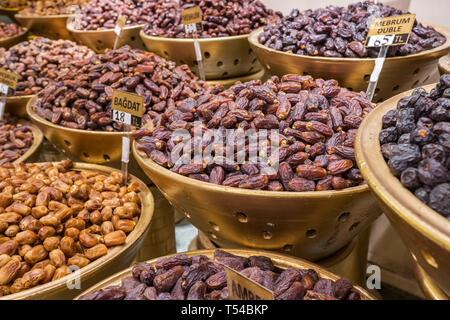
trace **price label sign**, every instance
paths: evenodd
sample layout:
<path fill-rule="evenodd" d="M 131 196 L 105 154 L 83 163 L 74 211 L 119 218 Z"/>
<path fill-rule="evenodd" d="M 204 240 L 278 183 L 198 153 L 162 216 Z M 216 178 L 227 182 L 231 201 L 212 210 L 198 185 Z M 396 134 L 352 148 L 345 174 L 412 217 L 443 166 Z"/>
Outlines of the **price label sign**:
<path fill-rule="evenodd" d="M 383 18 L 376 18 L 371 21 L 371 25 L 368 34 L 365 44 L 366 47 L 373 47 L 394 46 L 408 44 L 410 33 L 413 27 L 416 15 L 414 14 L 406 14 L 408 15 L 394 16 Z"/>
<path fill-rule="evenodd" d="M 118 90 L 113 90 L 112 103 L 112 120 L 136 127 L 141 127 L 142 123 L 142 117 L 145 111 L 144 100 L 142 96 Z"/>
<path fill-rule="evenodd" d="M 227 282 L 230 300 L 274 300 L 274 293 L 252 280 L 244 276 L 232 269 L 224 265 L 227 277 Z"/>
<path fill-rule="evenodd" d="M 125 26 L 126 25 L 127 17 L 122 15 L 119 15 L 118 19 L 117 17 L 117 21 L 115 27 L 115 31 L 116 35 L 120 37 L 121 33 Z"/>
<path fill-rule="evenodd" d="M 18 75 L 15 74 L 4 69 L 0 68 L 0 84 L 2 84 L 7 87 L 11 88 L 13 91 L 16 88 L 18 80 Z"/>
<path fill-rule="evenodd" d="M 196 6 L 198 7 L 193 7 L 182 11 L 182 22 L 185 27 L 186 34 L 187 33 L 192 33 L 197 31 L 197 24 L 201 24 L 202 20 L 202 13 L 200 7 Z M 191 31 L 194 30 L 196 31 Z"/>

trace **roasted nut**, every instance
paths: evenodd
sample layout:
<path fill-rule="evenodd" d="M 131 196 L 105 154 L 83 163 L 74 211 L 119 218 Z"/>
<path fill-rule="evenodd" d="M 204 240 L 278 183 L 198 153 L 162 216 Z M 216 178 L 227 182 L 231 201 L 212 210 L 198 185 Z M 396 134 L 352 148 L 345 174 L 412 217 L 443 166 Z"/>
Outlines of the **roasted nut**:
<path fill-rule="evenodd" d="M 127 235 L 121 230 L 119 230 L 117 231 L 111 232 L 105 235 L 104 237 L 104 241 L 105 245 L 109 247 L 112 246 L 120 245 L 124 243 L 125 243 Z"/>
<path fill-rule="evenodd" d="M 49 252 L 58 248 L 60 243 L 60 239 L 59 236 L 52 236 L 54 237 L 49 237 L 44 240 L 43 244 L 45 249 Z"/>
<path fill-rule="evenodd" d="M 4 266 L 0 268 L 0 285 L 5 285 L 12 281 L 18 272 L 20 268 L 20 262 L 15 259 L 10 259 Z"/>
<path fill-rule="evenodd" d="M 24 274 L 22 278 L 22 282 L 23 288 L 27 289 L 35 286 L 40 283 L 44 279 L 46 275 L 43 269 L 37 268 L 36 268 Z"/>
<path fill-rule="evenodd" d="M 38 245 L 34 247 L 25 254 L 24 259 L 29 263 L 33 265 L 38 262 L 46 258 L 48 254 L 43 245 Z"/>
<path fill-rule="evenodd" d="M 65 256 L 62 250 L 58 249 L 55 249 L 49 253 L 49 257 L 52 264 L 57 268 L 65 264 L 66 260 Z"/>
<path fill-rule="evenodd" d="M 82 268 L 90 263 L 90 260 L 83 255 L 79 254 L 75 254 L 74 256 L 68 259 L 67 264 L 67 265 L 71 266 L 72 265 L 79 266 L 77 267 Z"/>
<path fill-rule="evenodd" d="M 1 244 L 0 245 L 0 255 L 5 254 L 10 255 L 10 256 L 14 254 L 18 246 L 18 242 L 15 240 L 9 240 Z"/>
<path fill-rule="evenodd" d="M 62 267 L 57 268 L 54 273 L 52 280 L 53 281 L 57 280 L 69 274 L 70 272 L 68 266 L 60 266 Z"/>
<path fill-rule="evenodd" d="M 86 250 L 85 251 L 85 256 L 90 260 L 94 260 L 102 256 L 107 254 L 107 247 L 103 244 L 99 244 L 95 246 Z"/>

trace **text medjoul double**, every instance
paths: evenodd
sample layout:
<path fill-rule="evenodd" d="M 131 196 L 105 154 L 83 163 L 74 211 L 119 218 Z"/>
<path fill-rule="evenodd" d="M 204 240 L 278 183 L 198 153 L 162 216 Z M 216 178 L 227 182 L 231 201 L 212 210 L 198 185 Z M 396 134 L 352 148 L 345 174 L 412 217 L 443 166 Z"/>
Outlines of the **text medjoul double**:
<path fill-rule="evenodd" d="M 275 300 L 360 300 L 360 296 L 348 279 L 342 278 L 336 281 L 329 279 L 321 278 L 315 270 L 290 268 L 285 270 L 275 267 L 270 258 L 263 256 L 252 256 L 248 258 L 231 254 L 221 250 L 216 250 L 213 260 L 201 255 L 190 257 L 183 254 L 177 255 L 167 258 L 162 258 L 153 264 L 143 262 L 132 266 L 132 276 L 121 279 L 121 285 L 111 286 L 83 296 L 80 300 L 229 300 L 229 290 L 224 266 L 229 267 L 274 292 Z"/>
<path fill-rule="evenodd" d="M 218 94 L 207 94 L 199 96 L 197 100 L 189 99 L 167 109 L 153 119 L 154 130 L 142 129 L 133 134 L 138 143 L 136 148 L 146 153 L 151 160 L 179 174 L 202 181 L 232 187 L 277 191 L 313 191 L 336 190 L 363 184 L 362 176 L 356 165 L 353 146 L 357 130 L 363 119 L 374 107 L 369 101 L 364 93 L 356 93 L 339 87 L 336 80 L 314 80 L 309 76 L 289 75 L 283 76 L 281 80 L 277 77 L 273 77 L 264 84 L 260 80 L 237 84 Z M 267 139 L 252 140 L 247 135 L 240 146 L 236 139 L 227 137 L 227 129 L 233 129 L 243 133 L 253 130 L 252 137 L 266 135 Z M 177 130 L 186 130 L 190 140 L 176 134 Z M 266 157 L 265 162 L 259 159 L 251 159 L 252 154 Z M 198 151 L 203 156 L 202 161 L 194 162 Z M 198 129 L 194 126 L 196 121 L 202 122 L 202 127 Z M 270 144 L 274 137 L 278 142 L 278 146 Z M 200 131 L 200 137 L 196 137 L 195 130 Z M 235 152 L 229 156 L 229 149 Z M 278 162 L 279 169 L 274 168 Z"/>
<path fill-rule="evenodd" d="M 4 38 L 13 37 L 13 36 L 18 35 L 23 32 L 23 31 L 22 27 L 18 25 L 13 23 L 7 24 L 3 22 L 0 22 L 0 39 Z"/>
<path fill-rule="evenodd" d="M 415 89 L 411 96 L 404 97 L 397 103 L 397 108 L 388 112 L 383 118 L 383 128 L 380 133 L 381 150 L 392 173 L 399 178 L 402 184 L 412 192 L 423 202 L 442 215 L 450 220 L 450 75 L 443 75 L 435 88 L 428 93 L 422 88 Z"/>
<path fill-rule="evenodd" d="M 258 37 L 259 42 L 272 49 L 301 55 L 335 57 L 378 57 L 379 48 L 365 48 L 363 43 L 366 39 L 372 18 L 395 16 L 404 14 L 402 11 L 379 3 L 374 4 L 371 0 L 350 5 L 346 7 L 339 7 L 331 6 L 315 10 L 308 10 L 301 12 L 295 9 L 279 23 L 265 27 L 263 32 Z M 416 20 L 407 45 L 401 46 L 390 46 L 387 56 L 404 56 L 417 53 L 440 46 L 445 43 L 446 38 L 431 27 L 425 27 Z"/>
<path fill-rule="evenodd" d="M 11 117 L 7 114 L 5 114 L 3 120 L 0 121 L 0 165 L 17 160 L 19 158 L 30 148 L 33 142 L 33 134 L 30 127 L 26 125 L 19 124 L 17 118 Z"/>
<path fill-rule="evenodd" d="M 59 163 L 24 164 L 6 165 L 0 168 L 0 296 L 16 293 L 35 286 L 59 279 L 69 274 L 71 266 L 81 268 L 93 261 L 107 254 L 108 248 L 125 243 L 128 234 L 133 231 L 141 213 L 140 190 L 137 182 L 132 182 L 127 186 L 121 186 L 122 176 L 120 172 L 113 172 L 108 175 L 86 170 L 74 170 L 71 161 L 67 160 Z"/>
<path fill-rule="evenodd" d="M 195 6 L 199 6 L 202 12 L 202 25 L 203 31 L 198 31 L 198 36 L 203 38 L 216 37 L 223 37 L 247 34 L 260 27 L 273 23 L 278 22 L 283 15 L 279 12 L 275 12 L 271 9 L 267 9 L 263 3 L 257 0 L 234 0 L 230 1 L 218 0 L 180 0 L 179 5 L 175 4 L 170 4 L 165 12 L 161 10 L 160 14 L 156 14 L 151 17 L 151 21 L 144 27 L 144 31 L 147 35 L 174 38 L 188 38 L 193 36 L 185 32 L 181 17 L 182 10 Z"/>
<path fill-rule="evenodd" d="M 30 15 L 39 15 L 43 16 L 56 15 L 62 15 L 70 13 L 67 10 L 69 7 L 74 5 L 81 6 L 87 2 L 87 0 L 46 0 L 44 1 L 40 0 L 35 1 L 31 1 L 26 5 L 28 6 L 18 13 L 25 16 Z"/>
<path fill-rule="evenodd" d="M 16 96 L 29 95 L 35 94 L 41 90 L 53 79 L 57 76 L 59 71 L 63 73 L 68 71 L 63 66 L 69 62 L 77 61 L 87 59 L 93 56 L 94 52 L 88 48 L 83 46 L 79 46 L 74 42 L 66 40 L 52 40 L 40 37 L 37 37 L 31 40 L 22 42 L 12 47 L 7 50 L 0 48 L 0 67 L 17 74 L 19 78 L 15 93 Z"/>
<path fill-rule="evenodd" d="M 75 64 L 69 73 L 63 71 L 57 74 L 58 81 L 48 86 L 38 94 L 38 99 L 34 107 L 36 112 L 42 117 L 55 124 L 77 129 L 112 131 L 121 131 L 123 124 L 111 120 L 111 102 L 113 89 L 134 93 L 143 96 L 146 110 L 143 121 L 147 122 L 151 118 L 155 118 L 167 108 L 174 108 L 185 99 L 193 99 L 199 95 L 212 90 L 205 82 L 199 81 L 186 65 L 176 66 L 174 62 L 168 61 L 154 54 L 125 46 L 117 50 L 107 50 L 105 54 L 96 55 L 94 58 L 81 61 Z"/>

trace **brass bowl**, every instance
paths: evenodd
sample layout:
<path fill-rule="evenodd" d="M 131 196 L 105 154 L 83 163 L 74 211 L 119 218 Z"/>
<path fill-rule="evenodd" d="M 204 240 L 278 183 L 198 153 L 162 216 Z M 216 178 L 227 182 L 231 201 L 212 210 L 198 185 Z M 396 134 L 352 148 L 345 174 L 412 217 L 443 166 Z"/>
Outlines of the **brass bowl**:
<path fill-rule="evenodd" d="M 27 38 L 28 29 L 26 28 L 22 28 L 23 30 L 23 32 L 17 35 L 10 37 L 4 38 L 0 38 L 0 47 L 2 47 L 8 49 L 16 44 L 26 40 Z"/>
<path fill-rule="evenodd" d="M 52 300 L 56 299 L 60 300 L 67 299 L 71 299 L 87 288 L 101 280 L 129 266 L 132 262 L 147 234 L 154 210 L 154 200 L 152 194 L 144 183 L 131 175 L 131 181 L 138 181 L 140 185 L 140 196 L 142 204 L 141 216 L 133 231 L 128 236 L 125 244 L 120 246 L 109 248 L 106 255 L 94 261 L 88 265 L 80 269 L 80 278 L 81 289 L 68 289 L 67 283 L 73 283 L 78 277 L 77 273 L 73 273 L 60 279 L 13 294 L 2 297 L 0 299 L 9 300 Z M 95 171 L 107 174 L 118 170 L 103 166 L 80 163 L 74 163 L 74 169 Z"/>
<path fill-rule="evenodd" d="M 98 30 L 78 30 L 74 28 L 74 22 L 72 18 L 67 21 L 67 29 L 72 35 L 76 41 L 85 45 L 97 53 L 104 53 L 105 49 L 114 47 L 116 36 L 114 29 Z M 141 49 L 145 49 L 144 45 L 139 35 L 139 33 L 143 25 L 133 26 L 125 27 L 119 40 L 117 48 L 119 48 L 124 45 L 129 45 L 133 48 Z"/>
<path fill-rule="evenodd" d="M 392 175 L 380 151 L 379 134 L 382 127 L 382 117 L 390 110 L 395 109 L 399 100 L 404 97 L 410 95 L 412 91 L 408 91 L 392 98 L 375 108 L 364 120 L 360 127 L 355 143 L 355 153 L 358 165 L 366 181 L 376 197 L 382 210 L 386 214 L 392 225 L 412 253 L 413 257 L 425 271 L 448 295 L 450 291 L 450 222 L 445 218 L 423 203 L 404 187 L 396 177 Z M 429 92 L 436 84 L 423 87 Z"/>
<path fill-rule="evenodd" d="M 228 252 L 237 255 L 248 257 L 255 255 L 263 255 L 269 257 L 277 268 L 282 269 L 292 268 L 303 269 L 313 269 L 318 273 L 320 277 L 330 279 L 334 281 L 338 280 L 340 277 L 315 264 L 302 259 L 292 257 L 282 254 L 258 250 L 244 249 L 224 249 Z M 93 286 L 75 298 L 74 300 L 78 299 L 83 295 L 89 294 L 112 285 L 119 285 L 122 278 L 131 276 L 131 267 L 118 273 Z M 198 255 L 204 255 L 210 258 L 213 258 L 215 250 L 199 250 L 197 251 L 192 251 L 184 253 L 190 257 Z M 360 295 L 362 300 L 377 300 L 362 288 L 358 286 L 354 286 L 354 288 Z M 158 260 L 165 257 L 154 259 L 147 261 L 147 263 L 154 263 Z"/>
<path fill-rule="evenodd" d="M 14 163 L 31 162 L 38 160 L 40 148 L 43 141 L 43 134 L 39 128 L 31 123 L 27 121 L 21 119 L 20 118 L 19 123 L 23 125 L 28 125 L 31 129 L 33 136 L 33 142 L 29 149 L 19 158 L 14 161 Z"/>
<path fill-rule="evenodd" d="M 23 96 L 8 96 L 6 102 L 6 107 L 5 111 L 8 113 L 17 117 L 24 118 L 28 118 L 28 113 L 27 115 L 26 107 L 28 103 L 34 96 L 35 95 L 25 95 Z"/>
<path fill-rule="evenodd" d="M 258 43 L 258 36 L 263 30 L 258 29 L 251 34 L 249 38 L 250 45 L 263 65 L 273 74 L 280 76 L 291 73 L 309 75 L 315 78 L 336 79 L 342 87 L 350 88 L 357 92 L 366 91 L 374 66 L 375 58 L 336 58 L 300 55 L 275 50 Z M 440 33 L 446 36 L 447 40 L 442 46 L 416 54 L 402 57 L 394 57 L 386 59 L 375 93 L 373 101 L 377 103 L 404 91 L 417 87 L 427 82 L 435 69 L 439 58 L 450 52 L 450 29 L 440 26 L 431 25 Z"/>
<path fill-rule="evenodd" d="M 239 35 L 241 36 L 222 37 L 216 38 L 198 39 L 203 57 L 206 80 L 213 80 L 238 77 L 258 72 L 263 69 L 255 56 L 248 43 L 248 35 Z M 146 35 L 141 29 L 140 35 L 147 49 L 167 59 L 174 61 L 178 64 L 187 64 L 192 71 L 198 75 L 198 69 L 194 47 L 194 39 L 188 39 L 164 38 Z"/>
<path fill-rule="evenodd" d="M 210 239 L 222 248 L 242 247 L 278 251 L 313 261 L 316 261 L 331 255 L 351 242 L 354 237 L 367 228 L 381 213 L 367 185 L 360 186 L 338 191 L 306 192 L 276 192 L 244 189 L 216 185 L 185 177 L 160 166 L 136 149 L 136 143 L 133 143 L 133 154 L 139 165 L 174 207 L 185 214 L 192 224 L 207 234 Z"/>
<path fill-rule="evenodd" d="M 266 73 L 264 69 L 261 70 L 261 71 L 251 74 L 239 77 L 214 80 L 208 80 L 207 83 L 208 85 L 213 86 L 220 84 L 224 86 L 224 88 L 228 88 L 232 86 L 238 81 L 242 82 L 242 83 L 254 80 L 262 80 L 266 77 Z"/>
<path fill-rule="evenodd" d="M 439 60 L 438 67 L 441 75 L 446 74 L 450 74 L 450 54 L 443 57 Z"/>
<path fill-rule="evenodd" d="M 33 34 L 44 37 L 56 40 L 60 39 L 75 40 L 66 28 L 66 23 L 71 14 L 42 16 L 38 15 L 26 15 L 16 14 L 15 19 L 23 26 L 29 29 Z"/>

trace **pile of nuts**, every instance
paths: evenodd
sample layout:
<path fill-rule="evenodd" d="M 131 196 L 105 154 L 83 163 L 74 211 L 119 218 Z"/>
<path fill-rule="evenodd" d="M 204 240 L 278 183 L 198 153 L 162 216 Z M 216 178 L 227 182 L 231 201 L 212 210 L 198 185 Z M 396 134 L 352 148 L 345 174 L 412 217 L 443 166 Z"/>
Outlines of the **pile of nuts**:
<path fill-rule="evenodd" d="M 388 112 L 383 118 L 383 128 L 380 133 L 380 142 L 382 152 L 392 173 L 399 178 L 402 184 L 412 192 L 424 203 L 442 215 L 450 220 L 450 75 L 443 75 L 435 88 L 429 94 L 422 88 L 415 89 L 411 96 L 404 97 L 398 103 L 397 108 Z"/>
<path fill-rule="evenodd" d="M 137 148 L 147 154 L 151 160 L 179 174 L 203 181 L 225 186 L 274 191 L 312 191 L 337 190 L 362 184 L 363 179 L 356 165 L 353 146 L 357 130 L 363 119 L 374 107 L 363 92 L 357 93 L 339 87 L 336 80 L 315 80 L 311 77 L 289 74 L 279 78 L 273 77 L 265 83 L 258 80 L 237 84 L 218 94 L 206 94 L 194 99 L 186 100 L 153 119 L 154 131 L 144 128 L 132 134 L 137 140 Z M 244 133 L 252 130 L 268 136 L 267 141 L 275 137 L 279 141 L 278 146 L 252 141 L 247 137 L 241 146 L 229 137 L 224 138 L 227 129 L 235 129 Z M 193 162 L 195 153 L 199 150 L 203 152 L 211 152 L 200 162 Z M 258 154 L 265 153 L 268 159 L 264 162 L 250 159 L 251 152 Z M 176 131 L 184 129 L 190 138 L 187 143 Z M 196 136 L 195 121 L 201 122 L 200 137 Z M 224 157 L 225 151 L 230 149 L 236 151 L 231 157 Z M 279 163 L 278 170 L 272 165 Z"/>
<path fill-rule="evenodd" d="M 27 6 L 28 2 L 28 0 L 2 0 L 4 1 L 0 1 L 0 7 L 7 8 L 21 8 Z"/>
<path fill-rule="evenodd" d="M 146 109 L 146 113 L 143 118 L 144 122 L 156 117 L 168 107 L 175 108 L 178 103 L 188 98 L 192 99 L 205 92 L 210 91 L 205 82 L 199 81 L 186 65 L 179 66 L 152 53 L 125 46 L 116 50 L 107 50 L 104 54 L 100 54 L 89 60 L 77 63 L 70 73 L 60 71 L 56 82 L 48 86 L 39 93 L 34 109 L 38 115 L 52 122 L 69 128 L 105 131 L 122 131 L 124 125 L 111 120 L 111 100 L 114 89 L 130 92 L 143 96 Z"/>
<path fill-rule="evenodd" d="M 31 40 L 22 42 L 12 47 L 7 50 L 0 48 L 0 67 L 17 74 L 19 78 L 15 93 L 16 96 L 29 95 L 35 94 L 44 88 L 57 74 L 57 72 L 65 72 L 63 66 L 70 62 L 85 60 L 93 56 L 95 52 L 84 46 L 80 46 L 73 42 L 68 40 L 52 40 L 40 37 L 37 37 Z"/>
<path fill-rule="evenodd" d="M 168 2 L 174 2 L 170 0 L 154 0 L 150 1 L 144 0 L 91 0 L 81 8 L 80 21 L 76 28 L 82 30 L 90 30 L 113 29 L 116 24 L 119 15 L 127 16 L 127 20 L 126 25 L 129 26 L 145 24 L 152 21 L 155 10 L 157 10 L 163 6 Z"/>
<path fill-rule="evenodd" d="M 0 22 L 0 39 L 11 37 L 21 34 L 23 31 L 22 27 L 18 25 L 13 23 L 7 24 L 3 22 Z"/>
<path fill-rule="evenodd" d="M 19 14 L 24 16 L 31 15 L 49 16 L 50 15 L 62 15 L 70 13 L 67 10 L 69 7 L 75 5 L 81 7 L 87 0 L 46 0 L 44 1 L 40 0 L 36 0 L 30 2 L 27 7 L 20 11 Z"/>
<path fill-rule="evenodd" d="M 127 186 L 122 186 L 122 174 L 114 171 L 108 175 L 86 170 L 74 170 L 71 161 L 66 160 L 58 163 L 23 164 L 7 165 L 0 167 L 0 296 L 16 293 L 35 286 L 59 279 L 67 275 L 71 266 L 82 268 L 91 262 L 107 254 L 108 248 L 124 244 L 129 233 L 133 231 L 141 213 L 141 203 L 139 195 L 139 184 L 133 181 Z"/>
<path fill-rule="evenodd" d="M 183 254 L 159 259 L 155 264 L 139 263 L 132 267 L 132 276 L 121 279 L 121 285 L 111 286 L 80 297 L 80 300 L 229 300 L 229 294 L 226 272 L 224 266 L 231 268 L 268 289 L 273 291 L 276 300 L 361 300 L 358 292 L 354 290 L 350 280 L 343 278 L 336 281 L 320 277 L 316 271 L 311 269 L 297 269 L 291 268 L 284 270 L 276 268 L 270 258 L 263 256 L 242 257 L 220 250 L 215 250 L 213 259 L 200 255 L 189 257 Z"/>
<path fill-rule="evenodd" d="M 289 15 L 284 18 L 282 23 L 266 26 L 258 37 L 260 43 L 272 49 L 301 55 L 335 57 L 378 57 L 379 48 L 365 48 L 363 43 L 366 39 L 372 18 L 402 15 L 402 11 L 379 3 L 375 4 L 371 1 L 364 1 L 344 7 L 331 6 L 315 10 L 308 10 L 301 12 L 295 9 Z M 410 36 L 409 43 L 403 46 L 390 46 L 387 57 L 398 56 L 404 56 L 417 53 L 440 46 L 445 43 L 446 38 L 431 27 L 426 27 L 416 21 Z"/>
<path fill-rule="evenodd" d="M 33 134 L 31 128 L 27 125 L 23 125 L 19 123 L 17 118 L 11 117 L 7 114 L 5 114 L 3 120 L 0 120 L 0 165 L 17 160 L 19 158 L 30 148 L 34 141 Z"/>
<path fill-rule="evenodd" d="M 193 34 L 187 34 L 182 23 L 181 16 L 181 11 L 192 6 L 199 6 L 202 12 L 202 25 L 203 31 L 198 31 L 198 36 L 202 38 L 233 36 L 247 34 L 256 29 L 263 26 L 280 21 L 282 14 L 266 8 L 264 4 L 258 0 L 233 0 L 229 1 L 219 0 L 179 0 L 179 7 L 175 4 L 168 5 L 169 9 L 161 12 L 161 14 L 155 14 L 150 22 L 144 27 L 144 31 L 147 35 L 171 38 L 190 38 Z"/>

